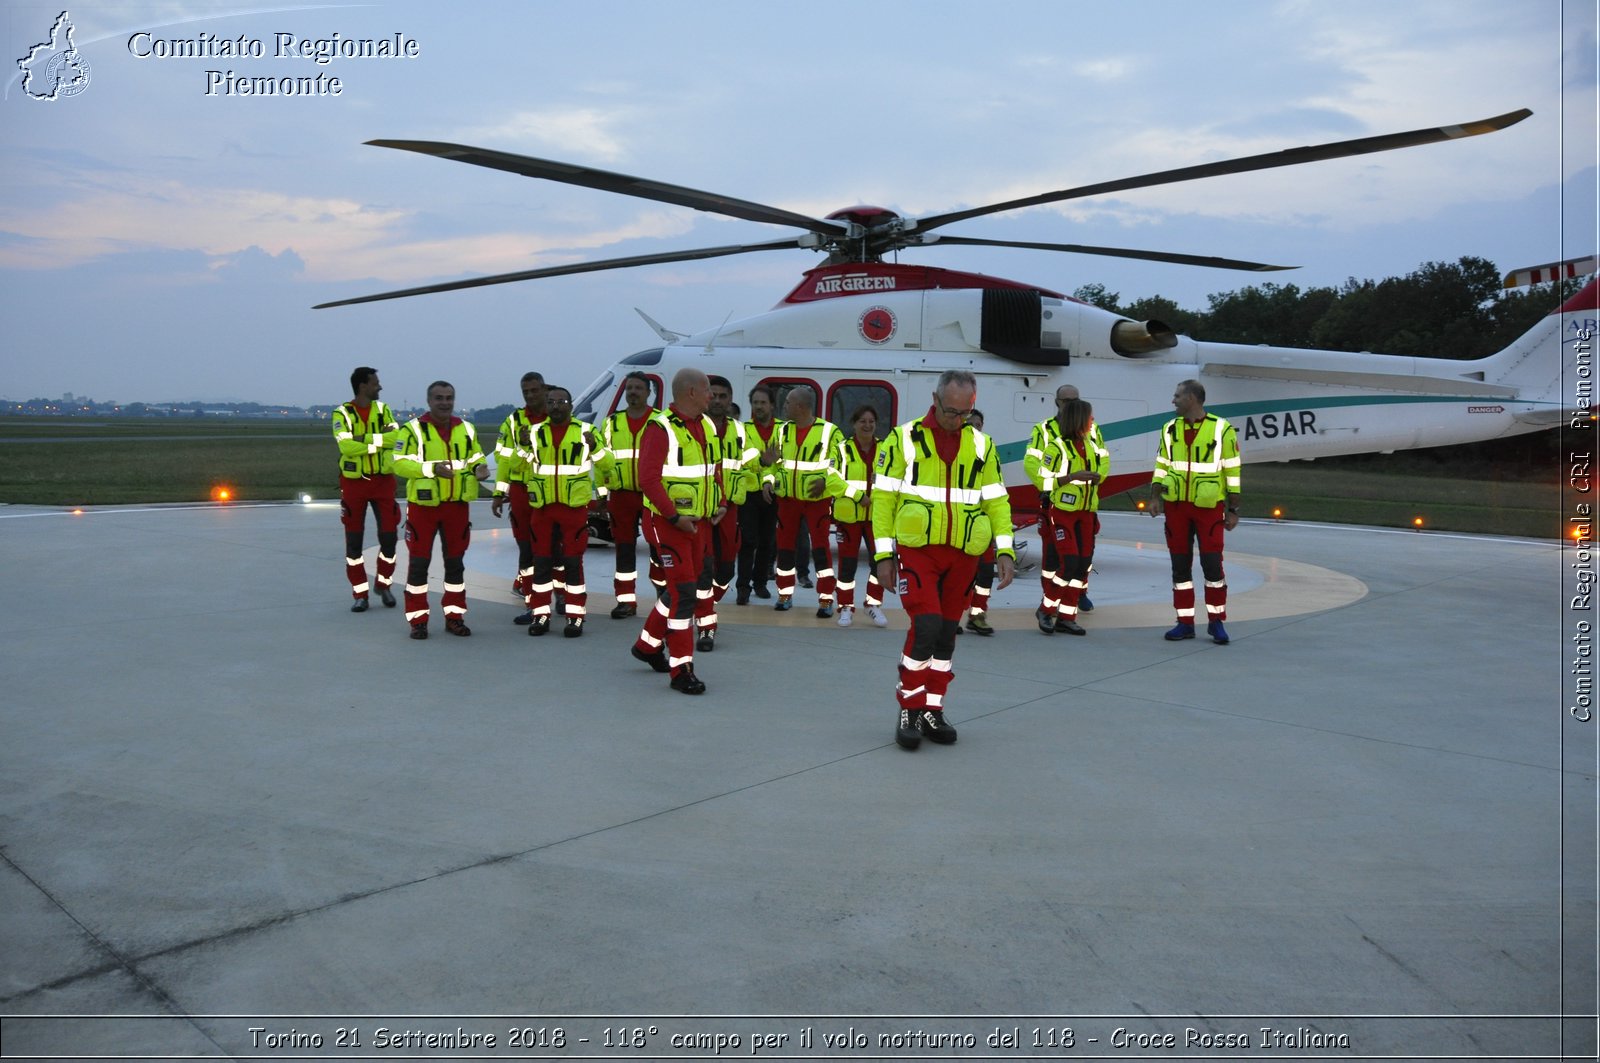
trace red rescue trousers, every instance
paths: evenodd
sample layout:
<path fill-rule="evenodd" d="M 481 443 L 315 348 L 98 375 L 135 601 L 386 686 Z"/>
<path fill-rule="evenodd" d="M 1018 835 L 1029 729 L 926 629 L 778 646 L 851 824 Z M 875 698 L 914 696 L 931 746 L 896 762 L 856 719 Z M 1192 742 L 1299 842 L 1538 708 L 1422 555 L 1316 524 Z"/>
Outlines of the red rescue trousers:
<path fill-rule="evenodd" d="M 340 478 L 340 496 L 341 522 L 346 535 L 346 573 L 354 598 L 366 598 L 370 592 L 364 558 L 360 547 L 367 509 L 372 509 L 376 520 L 380 546 L 376 568 L 376 579 L 381 589 L 391 586 L 396 564 L 396 554 L 393 537 L 400 524 L 400 510 L 396 498 L 396 480 L 391 473 L 359 478 Z"/>
<path fill-rule="evenodd" d="M 901 709 L 942 711 L 944 696 L 953 678 L 952 657 L 960 618 L 970 601 L 970 593 L 979 559 L 949 545 L 899 549 L 899 595 L 911 621 L 899 667 L 898 699 Z"/>
<path fill-rule="evenodd" d="M 655 513 L 646 511 L 643 524 L 644 536 L 655 552 L 666 581 L 666 593 L 649 613 L 635 647 L 651 656 L 664 648 L 674 675 L 692 666 L 695 644 L 693 628 L 698 588 L 702 582 L 709 587 L 710 570 L 705 565 L 711 549 L 711 524 L 709 518 L 697 518 L 695 533 L 686 533 Z"/>
<path fill-rule="evenodd" d="M 1165 503 L 1165 532 L 1173 570 L 1173 600 L 1178 622 L 1195 623 L 1195 595 L 1192 575 L 1193 555 L 1197 544 L 1204 577 L 1204 597 L 1208 621 L 1226 621 L 1227 590 L 1222 561 L 1226 511 L 1223 503 L 1205 509 L 1188 502 L 1170 501 Z"/>
<path fill-rule="evenodd" d="M 870 545 L 872 541 L 871 521 L 867 520 L 854 523 L 835 523 L 841 535 L 840 545 L 839 574 L 837 585 L 838 606 L 842 609 L 855 607 L 856 574 L 858 569 L 860 548 L 863 538 Z M 869 566 L 865 602 L 865 606 L 875 606 L 881 604 L 883 597 L 883 587 Z"/>
<path fill-rule="evenodd" d="M 715 633 L 718 625 L 716 606 L 722 599 L 734 575 L 741 544 L 738 505 L 730 503 L 721 519 L 710 527 L 711 545 L 710 549 L 711 585 L 697 590 L 696 626 L 703 633 Z"/>
<path fill-rule="evenodd" d="M 1085 590 L 1088 570 L 1091 563 L 1098 524 L 1097 514 L 1091 511 L 1067 511 L 1053 510 L 1045 533 L 1050 536 L 1056 558 L 1056 569 L 1050 585 L 1045 588 L 1040 607 L 1050 614 L 1058 613 L 1068 620 L 1075 620 L 1080 599 Z"/>
<path fill-rule="evenodd" d="M 816 588 L 819 604 L 833 601 L 836 581 L 831 559 L 830 543 L 832 499 L 809 500 L 786 498 L 777 498 L 778 523 L 776 537 L 777 557 L 775 571 L 777 590 L 780 596 L 792 597 L 797 584 L 796 547 L 800 525 L 803 521 L 808 526 L 816 577 Z"/>
<path fill-rule="evenodd" d="M 551 503 L 540 507 L 527 507 L 532 565 L 525 603 L 535 617 L 551 615 L 556 567 L 564 567 L 565 593 L 564 615 L 569 619 L 582 619 L 586 616 L 587 592 L 582 560 L 588 543 L 587 507 Z"/>
<path fill-rule="evenodd" d="M 404 598 L 406 620 L 414 626 L 427 623 L 430 610 L 428 598 L 428 574 L 435 535 L 441 539 L 445 566 L 445 576 L 442 606 L 446 618 L 463 619 L 467 609 L 463 559 L 470 542 L 470 514 L 468 502 L 449 501 L 433 506 L 407 505 L 405 535 L 409 558 Z"/>

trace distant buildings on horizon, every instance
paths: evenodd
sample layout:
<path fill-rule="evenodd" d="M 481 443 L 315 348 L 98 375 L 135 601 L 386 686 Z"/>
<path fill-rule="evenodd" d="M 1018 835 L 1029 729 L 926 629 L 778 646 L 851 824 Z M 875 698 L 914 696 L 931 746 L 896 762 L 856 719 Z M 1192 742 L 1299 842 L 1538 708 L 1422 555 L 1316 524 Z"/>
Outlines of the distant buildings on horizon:
<path fill-rule="evenodd" d="M 68 392 L 58 399 L 33 398 L 21 401 L 0 398 L 0 416 L 167 418 L 171 417 L 294 420 L 326 420 L 334 407 L 328 404 L 308 407 L 263 404 L 251 402 L 146 402 L 121 403 L 97 400 Z M 397 418 L 408 419 L 425 413 L 426 409 L 405 409 L 394 407 Z M 476 419 L 478 410 L 460 410 L 458 414 Z M 494 407 L 485 412 L 494 413 L 502 408 Z"/>

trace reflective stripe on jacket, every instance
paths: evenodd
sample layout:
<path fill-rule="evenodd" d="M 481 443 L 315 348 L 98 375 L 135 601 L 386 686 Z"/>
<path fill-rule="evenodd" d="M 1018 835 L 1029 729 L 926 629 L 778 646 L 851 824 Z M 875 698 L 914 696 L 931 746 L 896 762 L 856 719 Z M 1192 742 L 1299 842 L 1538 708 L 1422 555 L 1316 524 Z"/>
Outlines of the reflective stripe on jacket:
<path fill-rule="evenodd" d="M 843 432 L 833 423 L 817 419 L 807 430 L 803 441 L 799 440 L 800 431 L 793 422 L 781 422 L 773 439 L 778 448 L 777 462 L 763 475 L 763 482 L 773 484 L 776 496 L 809 501 L 839 496 L 844 493 L 844 483 L 837 471 L 838 455 L 843 443 Z M 824 485 L 823 493 L 816 499 L 810 493 L 811 484 L 821 481 Z"/>
<path fill-rule="evenodd" d="M 512 482 L 526 482 L 519 455 L 521 429 L 531 429 L 533 424 L 525 408 L 518 408 L 505 418 L 500 427 L 495 448 L 496 457 L 494 491 L 495 495 L 504 495 Z"/>
<path fill-rule="evenodd" d="M 559 447 L 554 443 L 556 425 L 547 420 L 534 425 L 529 447 L 517 449 L 517 459 L 528 489 L 529 505 L 535 508 L 556 504 L 574 507 L 586 507 L 593 496 L 595 476 L 610 463 L 605 450 L 591 450 L 586 435 L 593 432 L 591 426 L 575 419 L 568 422 Z"/>
<path fill-rule="evenodd" d="M 473 471 L 487 461 L 479 446 L 474 427 L 470 422 L 453 418 L 448 439 L 444 438 L 430 420 L 424 417 L 412 420 L 404 427 L 403 448 L 397 453 L 394 463 L 395 472 L 407 480 L 407 501 L 424 507 L 452 501 L 470 501 L 478 496 L 478 481 Z M 447 459 L 462 465 L 454 474 L 444 477 L 435 477 L 435 463 Z"/>
<path fill-rule="evenodd" d="M 700 419 L 706 440 L 704 444 L 695 438 L 683 420 L 669 408 L 652 414 L 651 421 L 667 431 L 667 449 L 661 472 L 662 485 L 674 507 L 675 513 L 663 513 L 646 493 L 645 504 L 650 511 L 662 516 L 682 515 L 696 518 L 709 517 L 723 500 L 719 481 L 721 446 L 710 418 L 702 415 Z"/>
<path fill-rule="evenodd" d="M 1053 454 L 1047 468 L 1049 501 L 1052 508 L 1070 512 L 1099 510 L 1099 483 L 1072 482 L 1068 478 L 1072 473 L 1097 472 L 1103 480 L 1109 470 L 1109 453 L 1101 446 L 1096 446 L 1095 433 L 1093 429 L 1081 449 L 1078 443 L 1059 436 L 1052 445 Z"/>
<path fill-rule="evenodd" d="M 998 554 L 1015 558 L 1009 496 L 1002 479 L 996 451 L 988 436 L 967 424 L 961 428 L 959 452 L 953 465 L 941 460 L 931 430 L 920 420 L 898 426 L 878 447 L 871 501 L 875 561 L 889 557 L 897 547 L 954 546 L 973 556 L 980 556 L 992 542 Z"/>
<path fill-rule="evenodd" d="M 603 422 L 597 436 L 597 445 L 605 449 L 611 459 L 611 464 L 599 483 L 608 489 L 634 491 L 640 491 L 637 471 L 638 453 L 638 439 L 650 422 L 655 411 L 649 411 L 637 434 L 631 432 L 628 412 L 625 408 L 615 412 Z"/>
<path fill-rule="evenodd" d="M 367 418 L 362 418 L 353 401 L 335 407 L 331 416 L 333 434 L 340 452 L 340 474 L 342 478 L 357 479 L 374 475 L 392 474 L 394 445 L 399 441 L 399 427 L 390 408 L 380 401 L 374 400 L 369 409 Z"/>
<path fill-rule="evenodd" d="M 1210 508 L 1223 503 L 1227 495 L 1240 494 L 1240 459 L 1235 430 L 1229 422 L 1213 414 L 1208 414 L 1198 425 L 1198 431 L 1192 446 L 1186 443 L 1182 418 L 1177 418 L 1167 423 L 1160 435 L 1152 484 L 1161 486 L 1164 500 L 1189 502 L 1204 508 Z"/>
<path fill-rule="evenodd" d="M 751 490 L 759 488 L 759 452 L 749 441 L 744 423 L 731 417 L 726 420 L 719 442 L 722 455 L 723 481 L 726 492 L 726 501 L 734 505 L 743 504 Z"/>
<path fill-rule="evenodd" d="M 837 470 L 844 483 L 844 492 L 834 503 L 833 514 L 835 521 L 844 524 L 854 524 L 870 519 L 870 490 L 874 464 L 861 453 L 855 437 L 847 438 L 840 452 L 840 463 Z M 883 444 L 879 442 L 874 450 L 874 457 Z"/>

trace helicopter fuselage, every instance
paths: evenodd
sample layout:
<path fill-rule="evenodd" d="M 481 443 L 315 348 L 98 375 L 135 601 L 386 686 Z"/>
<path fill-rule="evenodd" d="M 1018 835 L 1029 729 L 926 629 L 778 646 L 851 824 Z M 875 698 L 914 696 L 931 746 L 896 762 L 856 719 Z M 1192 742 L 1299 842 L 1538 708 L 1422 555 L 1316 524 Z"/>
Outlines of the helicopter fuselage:
<path fill-rule="evenodd" d="M 1113 457 L 1105 494 L 1148 481 L 1160 427 L 1174 415 L 1170 399 L 1179 382 L 1197 378 L 1206 389 L 1206 408 L 1236 425 L 1245 462 L 1284 461 L 1435 446 L 1512 436 L 1560 423 L 1571 404 L 1556 392 L 1561 333 L 1594 325 L 1593 309 L 1552 314 L 1505 352 L 1485 359 L 1426 358 L 1200 342 L 1173 334 L 1158 322 L 1138 323 L 1090 304 L 1008 282 L 986 287 L 904 287 L 906 266 L 825 266 L 808 273 L 800 288 L 828 295 L 784 302 L 767 313 L 686 337 L 624 359 L 584 391 L 576 416 L 599 419 L 616 406 L 624 373 L 643 371 L 663 395 L 678 368 L 692 367 L 728 378 L 740 403 L 758 383 L 782 389 L 803 383 L 817 390 L 822 416 L 843 424 L 862 403 L 875 408 L 881 433 L 928 410 L 936 380 L 947 369 L 973 372 L 987 432 L 999 445 L 1008 484 L 1026 485 L 1021 459 L 1034 425 L 1054 415 L 1056 389 L 1071 383 L 1090 404 Z M 925 281 L 927 268 L 910 266 Z"/>

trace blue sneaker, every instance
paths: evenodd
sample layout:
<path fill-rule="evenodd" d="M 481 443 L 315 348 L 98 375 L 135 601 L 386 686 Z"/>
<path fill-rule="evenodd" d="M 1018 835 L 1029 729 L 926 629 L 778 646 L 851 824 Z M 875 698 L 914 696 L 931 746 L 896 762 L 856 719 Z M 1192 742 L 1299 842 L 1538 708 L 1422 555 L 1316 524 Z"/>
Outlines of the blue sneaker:
<path fill-rule="evenodd" d="M 1193 623 L 1187 622 L 1179 622 L 1170 630 L 1165 633 L 1164 638 L 1168 641 L 1179 641 L 1195 638 L 1195 629 Z"/>
<path fill-rule="evenodd" d="M 780 595 L 774 607 L 775 611 L 789 611 L 792 607 L 792 600 L 791 596 L 785 595 Z"/>
<path fill-rule="evenodd" d="M 1225 645 L 1230 642 L 1230 638 L 1223 624 L 1219 619 L 1208 622 L 1207 629 L 1208 634 L 1214 643 L 1220 645 Z"/>

